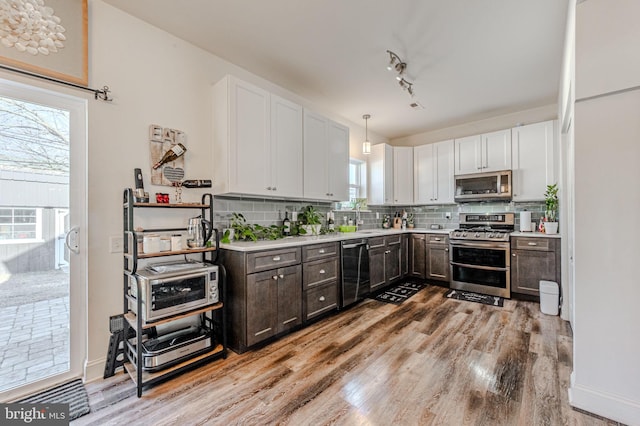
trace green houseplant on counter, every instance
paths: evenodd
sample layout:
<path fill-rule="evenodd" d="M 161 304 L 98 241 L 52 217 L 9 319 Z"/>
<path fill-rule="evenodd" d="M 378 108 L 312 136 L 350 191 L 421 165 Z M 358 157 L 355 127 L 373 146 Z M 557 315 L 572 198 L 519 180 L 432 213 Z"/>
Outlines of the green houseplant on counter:
<path fill-rule="evenodd" d="M 552 185 L 547 185 L 545 196 L 545 222 L 544 226 L 546 234 L 553 234 L 557 233 L 558 229 L 557 215 L 558 211 L 558 188 L 556 183 Z"/>
<path fill-rule="evenodd" d="M 230 229 L 226 229 L 221 240 L 221 243 L 230 243 L 231 239 L 231 234 L 230 230 L 233 230 L 233 239 L 237 241 L 275 240 L 282 237 L 282 226 L 273 225 L 269 226 L 264 226 L 256 224 L 251 224 L 247 223 L 246 218 L 240 213 L 233 212 L 230 221 L 231 225 Z"/>
<path fill-rule="evenodd" d="M 309 205 L 302 209 L 302 211 L 299 216 L 299 219 L 301 223 L 301 230 L 300 234 L 313 235 L 320 235 L 321 223 L 322 216 L 313 206 Z"/>

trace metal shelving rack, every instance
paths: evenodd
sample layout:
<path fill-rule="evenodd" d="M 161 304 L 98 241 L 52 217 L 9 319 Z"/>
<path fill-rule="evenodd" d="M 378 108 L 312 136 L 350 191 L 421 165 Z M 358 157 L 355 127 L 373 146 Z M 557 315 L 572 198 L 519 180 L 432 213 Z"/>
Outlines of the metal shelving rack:
<path fill-rule="evenodd" d="M 209 220 L 213 224 L 213 194 L 203 194 L 201 203 L 164 204 L 135 202 L 132 189 L 128 188 L 124 190 L 123 215 L 123 228 L 124 232 L 123 251 L 123 290 L 124 336 L 129 336 L 132 329 L 135 333 L 135 338 L 124 340 L 124 368 L 137 386 L 137 396 L 141 397 L 143 388 L 219 358 L 227 359 L 227 343 L 226 310 L 225 303 L 227 299 L 226 272 L 223 265 L 218 263 L 219 232 L 214 227 L 215 245 L 211 247 L 146 254 L 138 253 L 138 237 L 134 227 L 134 211 L 139 208 L 192 209 L 200 209 L 203 218 L 208 214 Z M 217 265 L 219 269 L 219 286 L 220 302 L 156 321 L 144 323 L 141 315 L 137 315 L 129 310 L 130 302 L 137 303 L 137 312 L 142 313 L 142 301 L 140 297 L 134 299 L 130 294 L 130 281 L 129 276 L 136 273 L 139 259 L 188 254 L 201 254 L 203 262 Z M 136 366 L 136 362 L 129 357 L 127 345 L 132 345 L 131 340 L 135 340 L 135 358 L 140 366 L 142 358 L 142 348 L 143 338 L 153 327 L 195 315 L 201 315 L 203 323 L 208 326 L 212 341 L 211 349 L 157 372 L 147 372 Z M 171 232 L 186 231 L 186 228 L 164 228 L 160 229 L 145 229 L 144 233 Z M 136 294 L 142 295 L 139 280 L 135 280 L 138 286 Z"/>

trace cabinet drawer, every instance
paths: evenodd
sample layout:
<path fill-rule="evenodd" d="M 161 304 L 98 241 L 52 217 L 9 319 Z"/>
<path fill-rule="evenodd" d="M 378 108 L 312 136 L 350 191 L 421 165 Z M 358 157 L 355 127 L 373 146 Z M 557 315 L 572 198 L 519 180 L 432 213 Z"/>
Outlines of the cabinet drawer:
<path fill-rule="evenodd" d="M 513 240 L 512 249 L 528 250 L 532 250 L 549 251 L 554 250 L 554 240 L 549 238 L 539 237 L 514 237 Z"/>
<path fill-rule="evenodd" d="M 384 247 L 385 245 L 385 237 L 376 237 L 372 238 L 369 238 L 367 242 L 368 242 L 369 248 Z"/>
<path fill-rule="evenodd" d="M 338 243 L 326 243 L 324 244 L 316 244 L 302 247 L 302 258 L 303 262 L 311 261 L 315 260 L 322 259 L 334 256 L 338 256 Z"/>
<path fill-rule="evenodd" d="M 431 245 L 439 244 L 444 245 L 449 244 L 449 239 L 447 235 L 441 234 L 427 234 L 427 244 L 433 244 Z"/>
<path fill-rule="evenodd" d="M 338 269 L 338 261 L 335 257 L 332 259 L 322 260 L 303 264 L 303 281 L 304 289 L 320 285 L 329 281 L 337 281 Z"/>
<path fill-rule="evenodd" d="M 305 321 L 324 313 L 338 308 L 338 287 L 337 282 L 334 281 L 308 290 L 305 293 L 305 309 L 304 313 Z"/>
<path fill-rule="evenodd" d="M 288 248 L 286 249 L 272 250 L 261 252 L 251 253 L 247 255 L 246 264 L 247 273 L 252 273 L 276 268 L 286 266 L 294 265 L 300 263 L 300 248 Z"/>
<path fill-rule="evenodd" d="M 394 235 L 385 237 L 385 243 L 388 245 L 394 245 L 399 244 L 401 243 L 402 235 L 400 234 L 396 234 L 398 235 Z"/>

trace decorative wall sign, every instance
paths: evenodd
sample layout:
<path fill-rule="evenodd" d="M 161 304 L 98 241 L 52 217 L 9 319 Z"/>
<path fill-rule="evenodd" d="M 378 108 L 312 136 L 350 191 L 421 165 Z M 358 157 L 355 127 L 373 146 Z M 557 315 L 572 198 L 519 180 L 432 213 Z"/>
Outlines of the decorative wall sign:
<path fill-rule="evenodd" d="M 160 166 L 156 170 L 152 167 L 161 160 L 167 151 L 178 144 L 185 145 L 186 139 L 185 133 L 179 130 L 168 128 L 164 128 L 158 125 L 149 125 L 150 152 L 151 170 L 151 183 L 155 185 L 176 186 L 175 183 L 181 182 L 184 177 L 184 155 L 180 156 L 176 159 Z"/>
<path fill-rule="evenodd" d="M 23 70 L 84 86 L 88 85 L 88 27 L 87 0 L 0 0 L 0 63 Z"/>

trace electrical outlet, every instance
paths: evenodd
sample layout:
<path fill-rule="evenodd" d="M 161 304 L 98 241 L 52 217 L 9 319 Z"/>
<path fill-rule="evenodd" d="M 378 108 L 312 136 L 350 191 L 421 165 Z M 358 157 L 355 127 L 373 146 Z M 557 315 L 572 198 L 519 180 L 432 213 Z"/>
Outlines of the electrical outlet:
<path fill-rule="evenodd" d="M 376 219 L 380 219 L 379 214 L 379 212 L 376 212 Z"/>
<path fill-rule="evenodd" d="M 109 239 L 109 245 L 110 253 L 122 253 L 123 251 L 123 237 L 121 236 L 110 236 Z"/>
<path fill-rule="evenodd" d="M 449 220 L 451 220 L 452 216 L 450 212 L 446 212 L 445 214 L 445 218 Z"/>

